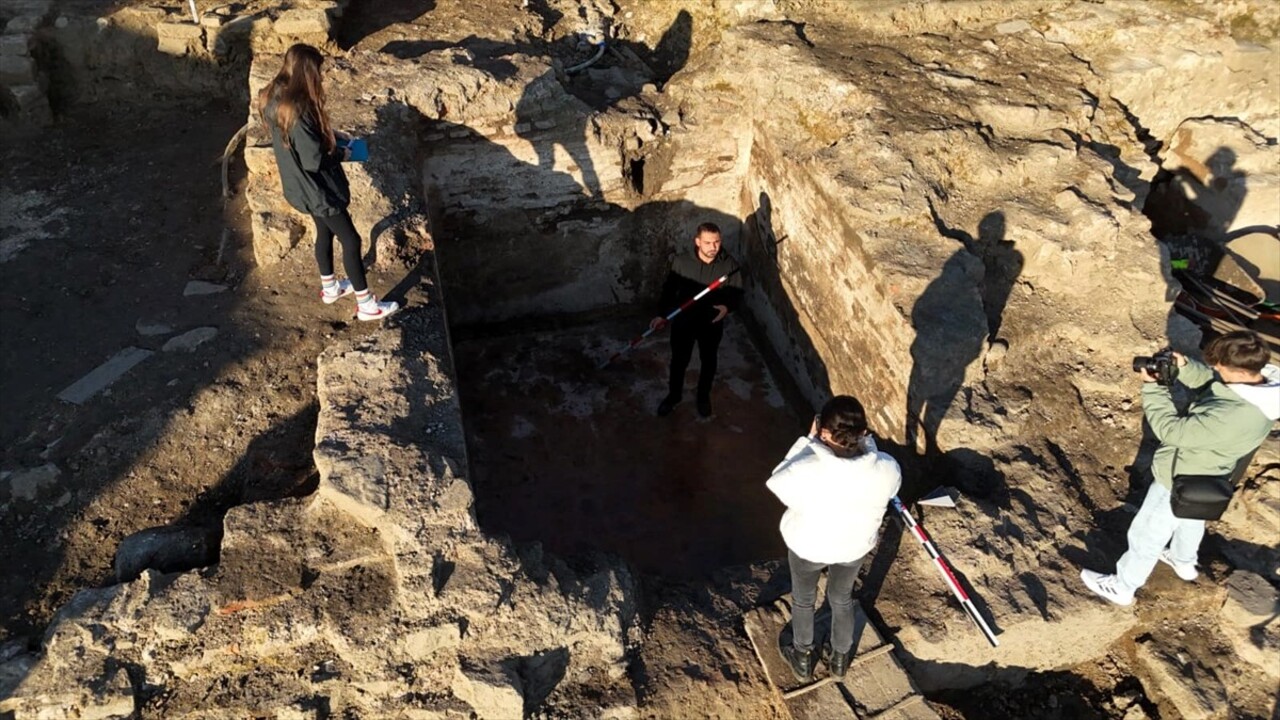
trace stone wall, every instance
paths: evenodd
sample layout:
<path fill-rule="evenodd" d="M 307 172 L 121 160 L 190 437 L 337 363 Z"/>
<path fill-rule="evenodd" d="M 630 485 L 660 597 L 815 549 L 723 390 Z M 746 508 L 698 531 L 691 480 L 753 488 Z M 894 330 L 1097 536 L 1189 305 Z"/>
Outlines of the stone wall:
<path fill-rule="evenodd" d="M 0 15 L 0 116 L 9 121 L 34 125 L 46 125 L 53 119 L 47 96 L 48 76 L 40 67 L 37 58 L 39 54 L 37 31 L 50 19 L 51 3 L 47 0 L 26 0 L 7 5 L 4 13 Z M 65 25 L 67 21 L 63 18 L 57 21 Z"/>
<path fill-rule="evenodd" d="M 748 307 L 814 408 L 836 393 L 876 399 L 869 412 L 872 423 L 883 436 L 901 442 L 906 421 L 909 364 L 892 359 L 910 357 L 910 331 L 891 299 L 886 281 L 866 251 L 862 236 L 848 213 L 802 165 L 789 160 L 765 132 L 757 132 L 751 151 L 751 166 L 742 197 L 750 213 L 743 245 L 751 273 Z"/>
<path fill-rule="evenodd" d="M 597 114 L 567 91 L 557 79 L 557 68 L 544 58 L 512 56 L 507 60 L 520 69 L 502 87 L 512 91 L 506 112 L 464 125 L 443 120 L 427 124 L 423 142 L 424 191 L 439 215 L 436 238 L 454 323 L 494 322 L 524 315 L 577 312 L 634 300 L 641 283 L 628 269 L 641 257 L 656 251 L 635 241 L 632 217 L 642 193 L 624 173 L 627 152 L 638 156 L 643 145 L 657 140 L 655 115 L 637 102 L 633 113 Z"/>
<path fill-rule="evenodd" d="M 319 490 L 307 498 L 243 506 L 227 513 L 220 562 L 212 572 L 162 576 L 150 570 L 136 582 L 80 592 L 52 621 L 40 657 L 23 655 L 0 666 L 0 711 L 18 720 L 40 717 L 122 717 L 135 713 L 193 720 L 234 714 L 276 718 L 329 716 L 429 718 L 462 717 L 519 718 L 540 707 L 595 708 L 593 718 L 635 718 L 636 699 L 626 672 L 635 606 L 633 580 L 622 568 L 573 569 L 534 546 L 520 549 L 484 536 L 477 528 L 439 294 L 430 304 L 355 346 L 336 346 L 319 358 L 319 413 L 315 457 L 321 478 Z"/>
<path fill-rule="evenodd" d="M 100 16 L 86 14 L 81 4 L 51 0 L 24 0 L 6 4 L 0 12 L 0 96 L 4 117 L 21 125 L 44 125 L 77 103 L 107 100 L 127 103 L 196 96 L 244 99 L 245 77 L 254 54 L 279 53 L 296 41 L 329 48 L 332 25 L 347 4 L 346 0 L 306 0 L 283 7 L 276 3 L 256 2 L 214 5 L 199 3 L 198 18 L 193 18 L 185 2 L 146 2 L 126 4 Z"/>

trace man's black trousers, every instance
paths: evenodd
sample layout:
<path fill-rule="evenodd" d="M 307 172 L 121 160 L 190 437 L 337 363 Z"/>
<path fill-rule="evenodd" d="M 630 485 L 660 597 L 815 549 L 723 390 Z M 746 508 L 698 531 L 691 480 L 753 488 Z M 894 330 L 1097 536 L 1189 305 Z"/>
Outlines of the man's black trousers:
<path fill-rule="evenodd" d="M 691 358 L 694 345 L 698 344 L 700 361 L 700 371 L 697 388 L 697 398 L 702 399 L 709 399 L 712 385 L 717 366 L 717 353 L 723 334 L 724 322 L 713 322 L 698 321 L 681 323 L 677 321 L 671 324 L 671 341 L 672 357 L 669 381 L 669 397 L 677 399 L 681 398 L 687 368 Z"/>

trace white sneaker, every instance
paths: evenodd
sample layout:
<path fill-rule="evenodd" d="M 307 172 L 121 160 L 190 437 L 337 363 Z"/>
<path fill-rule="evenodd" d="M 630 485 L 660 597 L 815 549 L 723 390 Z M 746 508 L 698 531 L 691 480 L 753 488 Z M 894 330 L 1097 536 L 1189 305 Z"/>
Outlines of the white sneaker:
<path fill-rule="evenodd" d="M 1099 596 L 1115 604 L 1122 606 L 1129 606 L 1133 604 L 1134 596 L 1133 592 L 1126 592 L 1120 589 L 1117 575 L 1106 575 L 1090 570 L 1081 570 L 1081 579 L 1089 589 Z"/>
<path fill-rule="evenodd" d="M 1170 550 L 1166 548 L 1159 556 L 1159 560 L 1173 568 L 1178 577 L 1188 582 L 1195 581 L 1198 577 L 1198 572 L 1194 563 L 1178 563 L 1174 561 Z"/>
<path fill-rule="evenodd" d="M 398 311 L 400 307 L 396 301 L 377 301 L 376 298 L 369 302 L 357 304 L 357 319 L 363 321 L 369 321 L 382 320 Z"/>
<path fill-rule="evenodd" d="M 355 292 L 349 280 L 345 279 L 337 280 L 336 286 L 331 290 L 321 289 L 321 299 L 326 304 L 331 304 L 346 296 L 353 294 Z"/>

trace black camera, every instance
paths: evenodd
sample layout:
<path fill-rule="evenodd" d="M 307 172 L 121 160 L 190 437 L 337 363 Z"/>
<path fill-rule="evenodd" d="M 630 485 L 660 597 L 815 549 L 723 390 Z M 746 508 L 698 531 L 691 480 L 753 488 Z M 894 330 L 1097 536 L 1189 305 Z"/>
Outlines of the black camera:
<path fill-rule="evenodd" d="M 1163 386 L 1172 386 L 1178 375 L 1179 366 L 1171 348 L 1164 348 L 1152 356 L 1135 356 L 1132 362 L 1134 372 L 1146 371 L 1159 384 Z"/>

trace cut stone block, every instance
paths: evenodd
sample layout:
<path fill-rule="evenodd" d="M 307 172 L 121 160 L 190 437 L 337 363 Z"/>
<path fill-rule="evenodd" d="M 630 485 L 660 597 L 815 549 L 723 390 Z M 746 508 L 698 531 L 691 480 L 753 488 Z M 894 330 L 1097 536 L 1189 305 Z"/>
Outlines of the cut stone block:
<path fill-rule="evenodd" d="M 1150 641 L 1136 645 L 1136 655 L 1143 683 L 1148 695 L 1156 699 L 1163 697 L 1185 720 L 1206 720 L 1226 716 L 1220 711 L 1227 707 L 1228 698 L 1224 684 L 1211 670 L 1193 658 L 1181 659 L 1179 654 L 1156 642 Z"/>
<path fill-rule="evenodd" d="M 52 122 L 52 113 L 46 94 L 38 84 L 28 84 L 26 85 L 16 85 L 8 88 L 14 99 L 19 109 L 19 115 L 24 122 L 39 125 L 46 125 Z"/>
<path fill-rule="evenodd" d="M 939 714 L 930 707 L 920 695 L 913 695 L 895 706 L 875 716 L 876 720 L 940 720 Z"/>
<path fill-rule="evenodd" d="M 1241 627 L 1248 627 L 1267 622 L 1280 615 L 1280 593 L 1259 574 L 1238 570 L 1231 575 L 1227 582 L 1228 596 L 1223 608 L 1224 618 Z"/>
<path fill-rule="evenodd" d="M 854 690 L 856 707 L 860 715 L 875 715 L 892 708 L 915 694 L 908 675 L 898 664 L 892 653 L 884 653 L 865 663 L 856 663 L 851 666 L 844 680 L 846 687 Z"/>
<path fill-rule="evenodd" d="M 215 327 L 201 327 L 189 331 L 168 340 L 161 349 L 165 352 L 173 352 L 177 351 L 192 352 L 201 345 L 213 339 L 219 333 Z"/>
<path fill-rule="evenodd" d="M 519 720 L 524 717 L 524 697 L 518 686 L 519 681 L 507 673 L 495 670 L 460 670 L 451 688 L 456 696 L 471 706 L 478 716 L 491 720 Z"/>
<path fill-rule="evenodd" d="M 21 55 L 0 55 L 0 84 L 9 85 L 19 85 L 34 84 L 36 76 L 36 65 L 32 58 Z"/>
<path fill-rule="evenodd" d="M 148 528 L 128 536 L 120 544 L 114 557 L 113 566 L 116 582 L 129 582 L 137 578 L 148 568 L 163 573 L 172 573 L 210 565 L 217 561 L 218 533 L 210 528 L 174 526 Z"/>
<path fill-rule="evenodd" d="M 438 626 L 414 632 L 405 637 L 404 644 L 405 653 L 415 659 L 424 659 L 442 651 L 456 649 L 461 642 L 461 635 L 459 627 L 454 624 L 445 624 Z"/>
<path fill-rule="evenodd" d="M 82 404 L 123 376 L 127 371 L 153 354 L 152 351 L 134 347 L 124 349 L 58 394 L 58 399 L 77 405 Z"/>
<path fill-rule="evenodd" d="M 283 12 L 275 22 L 273 27 L 277 34 L 293 36 L 323 33 L 328 34 L 330 27 L 329 13 L 322 9 L 312 9 L 296 8 Z"/>
<path fill-rule="evenodd" d="M 275 174 L 277 170 L 274 152 L 271 147 L 255 147 L 251 146 L 244 149 L 244 160 L 248 171 L 252 174 Z"/>
<path fill-rule="evenodd" d="M 291 216 L 282 213 L 268 212 L 253 212 L 252 219 L 254 256 L 257 263 L 263 267 L 274 265 L 287 255 L 300 239 L 303 233 L 302 225 L 292 221 Z"/>
<path fill-rule="evenodd" d="M 786 706 L 795 720 L 819 720 L 856 717 L 839 685 L 834 683 L 827 683 L 816 687 L 810 691 L 785 701 Z"/>
<path fill-rule="evenodd" d="M 139 318 L 135 325 L 136 332 L 143 336 L 154 336 L 170 334 L 173 330 L 172 326 L 162 323 L 149 323 Z"/>
<path fill-rule="evenodd" d="M 162 23 L 157 26 L 158 42 L 158 50 L 163 53 L 178 56 L 182 56 L 197 50 L 202 47 L 204 31 L 203 26 L 187 23 Z"/>
<path fill-rule="evenodd" d="M 802 685 L 795 679 L 785 661 L 778 653 L 779 642 L 791 643 L 790 616 L 788 606 L 784 601 L 774 605 L 753 609 L 746 614 L 744 622 L 747 633 L 755 646 L 768 678 L 778 689 L 785 693 L 795 690 Z M 855 603 L 855 657 L 869 653 L 885 644 L 859 605 Z M 830 610 L 822 609 L 815 615 L 815 637 L 824 637 L 829 634 L 830 620 Z M 819 664 L 815 677 L 820 680 L 826 676 L 825 666 Z"/>
<path fill-rule="evenodd" d="M 5 34 L 30 34 L 37 28 L 40 22 L 40 17 L 35 15 L 21 15 L 11 19 L 6 25 L 4 29 Z"/>
<path fill-rule="evenodd" d="M 29 56 L 31 35 L 20 34 L 22 35 L 10 35 L 0 36 L 0 56 Z"/>
<path fill-rule="evenodd" d="M 197 280 L 187 282 L 183 293 L 184 297 L 214 294 L 222 292 L 226 290 L 228 286 Z"/>
<path fill-rule="evenodd" d="M 1272 677 L 1280 677 L 1280 593 L 1261 575 L 1238 568 L 1227 581 L 1228 595 L 1221 612 L 1223 633 L 1230 639 L 1241 659 L 1258 667 Z"/>
<path fill-rule="evenodd" d="M 9 12 L 15 15 L 22 15 L 34 17 L 38 19 L 46 16 L 49 12 L 53 4 L 52 0 L 8 0 L 5 4 Z"/>
<path fill-rule="evenodd" d="M 55 484 L 60 474 L 60 470 L 52 463 L 12 474 L 7 480 L 9 487 L 9 496 L 14 499 L 35 500 L 40 490 Z"/>
<path fill-rule="evenodd" d="M 157 27 L 157 35 L 162 38 L 173 38 L 185 40 L 199 40 L 203 35 L 203 29 L 200 25 L 185 23 L 160 23 Z"/>

